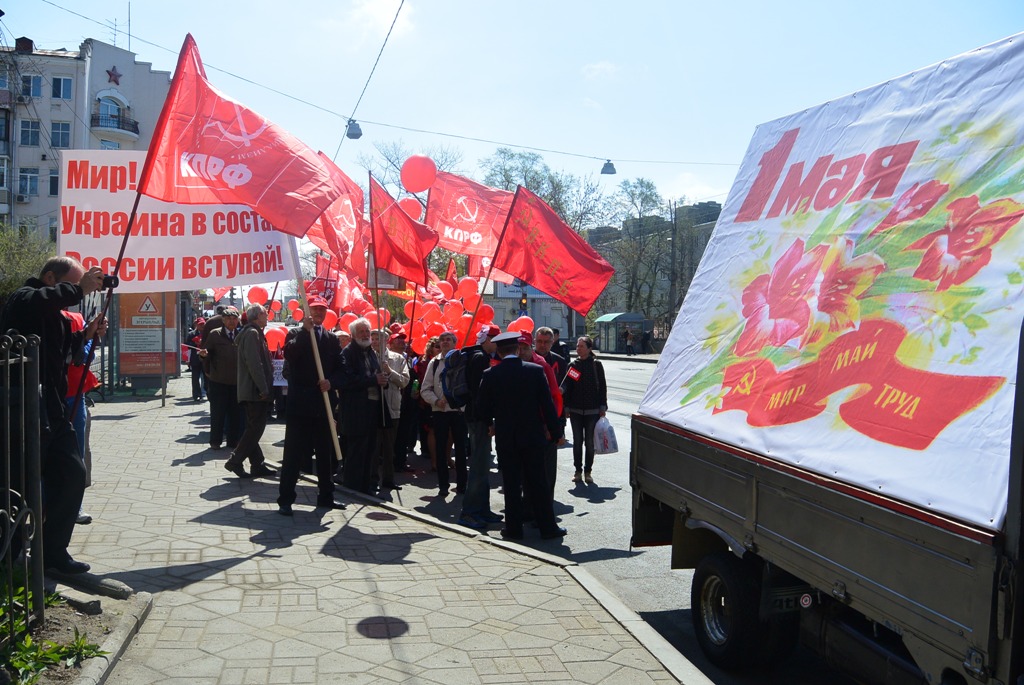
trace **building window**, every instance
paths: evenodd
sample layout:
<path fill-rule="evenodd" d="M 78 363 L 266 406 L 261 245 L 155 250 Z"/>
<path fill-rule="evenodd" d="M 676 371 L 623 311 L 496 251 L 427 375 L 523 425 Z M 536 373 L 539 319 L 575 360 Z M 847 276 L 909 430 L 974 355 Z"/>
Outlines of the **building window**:
<path fill-rule="evenodd" d="M 8 159 L 0 159 L 0 189 L 8 189 Z"/>
<path fill-rule="evenodd" d="M 41 76 L 23 75 L 21 79 L 21 95 L 35 97 L 40 97 L 42 90 L 42 80 Z"/>
<path fill-rule="evenodd" d="M 40 144 L 40 122 L 37 120 L 23 120 L 20 121 L 20 144 L 23 146 L 29 146 L 38 147 Z"/>
<path fill-rule="evenodd" d="M 7 90 L 9 87 L 9 81 L 8 70 L 6 65 L 0 65 L 0 90 Z"/>
<path fill-rule="evenodd" d="M 99 106 L 99 114 L 105 119 L 116 122 L 121 115 L 121 104 L 114 99 L 107 97 L 101 99 Z"/>
<path fill-rule="evenodd" d="M 100 150 L 119 150 L 121 147 L 119 142 L 101 139 L 100 144 Z"/>
<path fill-rule="evenodd" d="M 51 167 L 49 175 L 49 196 L 55 196 L 59 195 L 59 170 Z"/>
<path fill-rule="evenodd" d="M 51 145 L 55 148 L 71 148 L 71 124 L 67 122 L 51 122 Z"/>
<path fill-rule="evenodd" d="M 38 225 L 38 219 L 34 216 L 22 216 L 18 218 L 18 226 L 19 232 L 22 237 L 29 237 L 37 233 Z"/>
<path fill-rule="evenodd" d="M 52 81 L 52 98 L 59 99 L 68 100 L 72 99 L 72 79 L 65 77 L 55 77 Z"/>
<path fill-rule="evenodd" d="M 38 196 L 39 192 L 38 184 L 39 180 L 39 171 L 38 167 L 19 167 L 18 194 L 33 196 Z"/>
<path fill-rule="evenodd" d="M 57 234 L 59 226 L 59 221 L 58 217 L 52 216 L 48 219 L 49 238 L 51 242 L 56 242 L 57 238 Z"/>

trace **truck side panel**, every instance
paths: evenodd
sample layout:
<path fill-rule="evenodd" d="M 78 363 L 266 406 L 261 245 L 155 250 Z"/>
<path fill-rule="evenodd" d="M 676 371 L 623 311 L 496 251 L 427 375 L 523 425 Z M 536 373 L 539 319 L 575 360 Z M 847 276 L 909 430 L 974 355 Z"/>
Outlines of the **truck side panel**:
<path fill-rule="evenodd" d="M 996 537 L 981 530 L 975 535 L 963 535 L 900 511 L 823 484 L 821 478 L 804 478 L 791 467 L 775 466 L 771 460 L 749 458 L 737 450 L 723 449 L 684 431 L 644 417 L 633 418 L 632 477 L 635 501 L 651 497 L 694 524 L 711 525 L 763 558 L 904 637 L 923 671 L 940 675 L 942 667 L 958 667 L 971 651 L 986 661 L 995 644 L 992 618 L 998 553 Z M 642 540 L 645 531 L 635 530 Z"/>

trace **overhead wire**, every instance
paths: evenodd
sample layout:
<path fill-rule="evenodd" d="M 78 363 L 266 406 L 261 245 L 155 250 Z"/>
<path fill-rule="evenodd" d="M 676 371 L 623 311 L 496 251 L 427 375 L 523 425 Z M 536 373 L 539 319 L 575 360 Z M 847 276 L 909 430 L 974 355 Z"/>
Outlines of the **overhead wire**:
<path fill-rule="evenodd" d="M 535 151 L 564 156 L 603 161 L 601 160 L 630 164 L 658 164 L 682 166 L 725 166 L 738 167 L 739 163 L 669 160 L 651 160 L 610 158 L 606 156 L 591 155 L 480 138 L 423 129 L 364 119 L 364 122 L 375 126 L 462 140 L 492 144 L 504 147 Z M 361 94 L 351 115 L 347 116 L 331 109 L 208 63 L 204 62 L 205 69 L 216 71 L 243 82 L 273 93 L 339 118 L 347 122 L 352 120 L 363 96 Z M 38 0 L 41 2 L 105 28 L 110 28 L 109 23 L 105 23 L 60 5 L 52 0 Z M 129 32 L 125 32 L 129 38 L 175 55 L 178 51 L 150 41 Z M 381 54 L 387 42 L 386 37 L 381 49 Z M 369 76 L 362 92 L 369 83 Z M 399 17 L 396 11 L 395 21 Z M 389 28 L 388 37 L 392 33 Z M 374 74 L 371 69 L 370 78 Z M 378 65 L 376 61 L 373 70 Z"/>

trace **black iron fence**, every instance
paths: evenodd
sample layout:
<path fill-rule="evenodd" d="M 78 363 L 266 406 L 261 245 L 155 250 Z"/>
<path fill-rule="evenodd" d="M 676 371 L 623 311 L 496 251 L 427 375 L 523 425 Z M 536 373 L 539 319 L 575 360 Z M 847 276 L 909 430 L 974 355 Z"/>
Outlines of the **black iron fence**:
<path fill-rule="evenodd" d="M 33 336 L 25 337 L 10 331 L 0 337 L 0 467 L 0 578 L 3 584 L 0 588 L 0 648 L 18 634 L 43 618 L 44 604 L 44 586 L 42 548 L 39 373 L 39 337 Z"/>

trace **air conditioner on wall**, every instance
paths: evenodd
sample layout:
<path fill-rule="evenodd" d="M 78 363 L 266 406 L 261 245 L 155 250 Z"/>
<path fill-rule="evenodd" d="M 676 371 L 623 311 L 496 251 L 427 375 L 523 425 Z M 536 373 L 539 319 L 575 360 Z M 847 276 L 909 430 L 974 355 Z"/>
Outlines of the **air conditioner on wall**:
<path fill-rule="evenodd" d="M 25 203 L 29 202 L 29 196 L 27 195 L 20 194 L 16 195 L 16 202 L 21 203 Z"/>
<path fill-rule="evenodd" d="M 29 102 L 29 96 L 22 95 L 18 95 L 16 98 L 16 102 L 23 104 Z"/>

